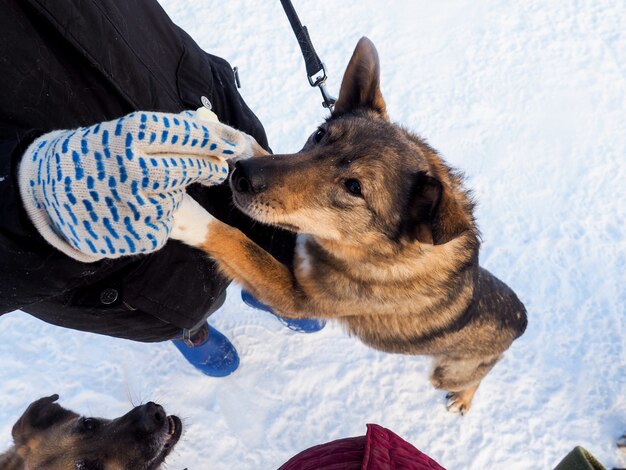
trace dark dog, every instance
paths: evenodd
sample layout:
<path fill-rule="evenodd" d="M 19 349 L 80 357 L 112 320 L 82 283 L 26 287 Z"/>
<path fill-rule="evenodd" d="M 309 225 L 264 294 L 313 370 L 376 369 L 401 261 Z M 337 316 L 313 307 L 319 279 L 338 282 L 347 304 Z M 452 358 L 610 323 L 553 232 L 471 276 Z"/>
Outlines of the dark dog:
<path fill-rule="evenodd" d="M 358 44 L 345 73 L 336 106 L 330 118 L 314 132 L 300 152 L 290 155 L 274 155 L 238 161 L 230 180 L 235 204 L 252 218 L 298 232 L 293 269 L 284 266 L 238 231 L 211 217 L 188 197 L 177 214 L 173 237 L 200 248 L 217 261 L 223 272 L 281 315 L 293 318 L 315 317 L 335 319 L 370 347 L 393 353 L 429 355 L 435 359 L 431 380 L 435 387 L 449 391 L 448 410 L 465 413 L 480 382 L 514 340 L 524 332 L 527 322 L 525 308 L 510 288 L 478 265 L 479 236 L 473 215 L 473 204 L 459 174 L 451 169 L 426 142 L 405 129 L 389 121 L 379 85 L 379 64 L 376 49 L 365 37 Z"/>
<path fill-rule="evenodd" d="M 177 416 L 167 416 L 161 406 L 151 402 L 135 408 L 125 415 L 117 419 L 85 418 L 56 404 L 57 394 L 34 401 L 14 426 L 12 432 L 15 445 L 0 457 L 0 470 L 11 470 L 42 469 L 49 470 L 157 470 L 181 437 L 182 425 Z"/>

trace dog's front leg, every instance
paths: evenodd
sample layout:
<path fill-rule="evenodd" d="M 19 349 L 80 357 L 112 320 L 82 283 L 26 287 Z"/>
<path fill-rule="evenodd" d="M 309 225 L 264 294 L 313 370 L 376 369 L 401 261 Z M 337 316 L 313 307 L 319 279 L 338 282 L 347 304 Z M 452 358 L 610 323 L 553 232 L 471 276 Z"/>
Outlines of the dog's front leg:
<path fill-rule="evenodd" d="M 298 285 L 294 276 L 288 269 L 250 239 L 239 230 L 220 221 L 210 214 L 189 196 L 186 194 L 175 216 L 175 221 L 171 237 L 202 250 L 216 261 L 220 269 L 225 275 L 241 285 L 259 300 L 269 306 L 278 313 L 295 318 L 302 316 L 299 312 L 307 312 L 308 303 L 306 295 L 298 289 Z"/>

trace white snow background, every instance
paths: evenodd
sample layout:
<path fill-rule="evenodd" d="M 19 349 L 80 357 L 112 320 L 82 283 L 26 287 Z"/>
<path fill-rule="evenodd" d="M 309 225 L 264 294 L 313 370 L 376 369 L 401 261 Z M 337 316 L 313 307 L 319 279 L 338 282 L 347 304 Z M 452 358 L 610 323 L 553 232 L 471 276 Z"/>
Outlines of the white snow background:
<path fill-rule="evenodd" d="M 483 235 L 481 264 L 510 285 L 525 303 L 529 314 L 529 328 L 482 383 L 470 413 L 463 418 L 445 411 L 443 394 L 428 383 L 429 359 L 389 355 L 370 350 L 335 325 L 311 335 L 292 333 L 271 316 L 244 306 L 234 285 L 225 306 L 210 321 L 233 340 L 241 356 L 241 368 L 228 378 L 212 379 L 195 372 L 170 343 L 147 345 L 55 328 L 19 312 L 0 317 L 2 340 L 0 344 L 0 450 L 11 445 L 10 428 L 31 400 L 58 391 L 63 405 L 87 415 L 113 417 L 125 413 L 134 404 L 154 399 L 185 420 L 185 434 L 169 460 L 168 469 L 273 469 L 304 448 L 339 438 L 364 434 L 368 421 L 390 428 L 449 469 L 551 469 L 574 445 L 583 445 L 607 465 L 626 465 L 616 451 L 615 440 L 626 428 L 626 209 L 626 3 L 622 1 L 394 1 L 298 1 L 295 5 L 329 71 L 330 91 L 337 93 L 343 72 L 358 39 L 365 34 L 377 45 L 381 61 L 382 87 L 391 118 L 422 134 L 453 165 L 464 170 L 479 202 L 476 215 Z M 160 0 L 167 13 L 207 51 L 227 59 L 240 69 L 243 97 L 263 121 L 275 152 L 295 152 L 325 116 L 319 93 L 308 86 L 299 48 L 278 1 Z"/>

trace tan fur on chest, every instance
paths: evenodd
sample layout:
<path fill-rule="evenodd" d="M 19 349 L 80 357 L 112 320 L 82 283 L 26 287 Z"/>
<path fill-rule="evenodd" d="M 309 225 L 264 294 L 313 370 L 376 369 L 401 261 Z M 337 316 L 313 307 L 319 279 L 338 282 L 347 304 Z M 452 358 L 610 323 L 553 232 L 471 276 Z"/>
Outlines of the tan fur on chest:
<path fill-rule="evenodd" d="M 473 285 L 469 276 L 459 276 L 458 271 L 460 266 L 470 261 L 470 255 L 465 252 L 462 238 L 444 247 L 414 247 L 398 252 L 389 251 L 375 258 L 350 250 L 342 250 L 340 245 L 320 243 L 308 235 L 298 235 L 294 260 L 294 272 L 298 284 L 307 296 L 325 312 L 325 317 L 334 318 L 347 327 L 348 331 L 373 347 L 383 349 L 382 345 L 392 339 L 396 343 L 406 341 L 400 352 L 412 354 L 433 354 L 439 351 L 442 341 L 421 343 L 410 340 L 425 335 L 453 322 L 466 310 L 473 294 Z M 458 287 L 452 299 L 450 291 Z"/>

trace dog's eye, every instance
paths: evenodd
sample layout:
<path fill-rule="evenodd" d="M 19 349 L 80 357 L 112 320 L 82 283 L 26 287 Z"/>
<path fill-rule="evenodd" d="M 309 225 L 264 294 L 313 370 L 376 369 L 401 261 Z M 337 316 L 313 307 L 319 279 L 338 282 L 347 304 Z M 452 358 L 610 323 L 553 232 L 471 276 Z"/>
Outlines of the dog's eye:
<path fill-rule="evenodd" d="M 321 128 L 318 128 L 316 132 L 314 133 L 313 138 L 316 143 L 319 143 L 325 135 L 326 133 L 325 129 Z"/>
<path fill-rule="evenodd" d="M 81 421 L 81 425 L 83 430 L 88 431 L 92 431 L 96 429 L 98 427 L 99 423 L 97 419 L 91 418 L 83 418 Z"/>
<path fill-rule="evenodd" d="M 345 188 L 353 195 L 356 196 L 362 196 L 362 192 L 361 185 L 359 181 L 355 179 L 347 179 L 344 183 Z"/>

